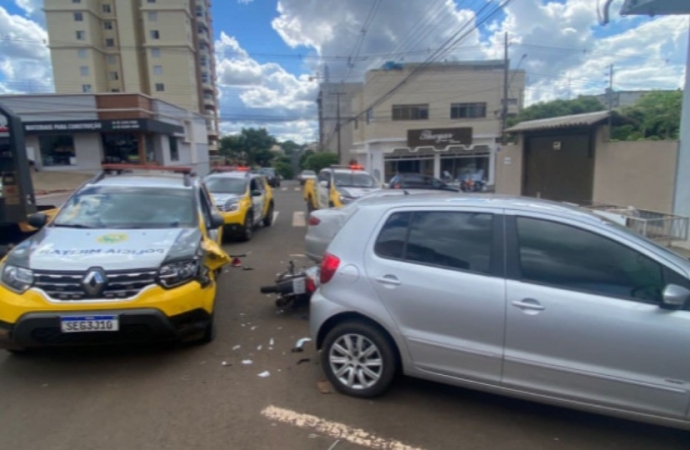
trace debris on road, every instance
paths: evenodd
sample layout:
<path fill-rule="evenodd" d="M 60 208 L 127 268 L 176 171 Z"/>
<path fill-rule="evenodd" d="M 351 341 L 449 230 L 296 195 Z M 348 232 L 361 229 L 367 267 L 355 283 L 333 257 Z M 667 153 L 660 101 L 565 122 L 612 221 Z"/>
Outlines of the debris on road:
<path fill-rule="evenodd" d="M 237 345 L 233 347 L 232 350 L 235 351 L 239 350 L 241 347 L 241 345 Z"/>
<path fill-rule="evenodd" d="M 270 347 L 274 346 L 274 340 L 272 337 L 269 342 L 269 346 L 272 346 Z"/>
<path fill-rule="evenodd" d="M 257 347 L 257 351 L 261 351 L 262 349 L 262 345 L 258 345 Z"/>
<path fill-rule="evenodd" d="M 227 362 L 228 361 L 223 361 L 221 365 L 225 367 L 229 366 L 233 365 Z"/>
<path fill-rule="evenodd" d="M 303 347 L 305 343 L 310 342 L 311 342 L 311 338 L 306 337 L 300 339 L 296 342 L 295 346 L 292 350 L 293 353 L 297 353 L 302 352 L 304 351 Z"/>
<path fill-rule="evenodd" d="M 243 360 L 242 363 L 244 365 L 252 365 L 253 363 L 253 361 L 251 360 Z"/>
<path fill-rule="evenodd" d="M 270 376 L 270 372 L 269 371 L 265 371 L 259 374 L 257 375 L 262 378 L 266 378 Z"/>
<path fill-rule="evenodd" d="M 331 384 L 327 381 L 320 381 L 318 382 L 317 383 L 317 387 L 320 393 L 325 395 L 327 394 L 331 394 L 332 392 L 332 388 Z"/>
<path fill-rule="evenodd" d="M 257 329 L 259 327 L 257 326 L 252 326 L 251 329 L 251 331 L 253 331 Z"/>
<path fill-rule="evenodd" d="M 310 362 L 312 360 L 309 358 L 303 358 L 299 360 L 296 365 L 301 365 L 301 364 Z"/>

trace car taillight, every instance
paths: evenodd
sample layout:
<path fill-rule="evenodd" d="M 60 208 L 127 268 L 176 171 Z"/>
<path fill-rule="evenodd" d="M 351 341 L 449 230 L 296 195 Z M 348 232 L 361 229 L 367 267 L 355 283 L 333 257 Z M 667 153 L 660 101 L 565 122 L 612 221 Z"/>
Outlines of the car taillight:
<path fill-rule="evenodd" d="M 400 189 L 401 187 L 401 185 L 399 184 L 395 184 L 394 187 L 396 189 Z"/>
<path fill-rule="evenodd" d="M 314 279 L 308 276 L 306 279 L 306 291 L 311 294 L 312 292 L 313 294 L 316 290 L 316 284 Z"/>
<path fill-rule="evenodd" d="M 308 221 L 308 225 L 311 226 L 315 226 L 319 225 L 321 221 L 316 217 L 312 215 L 310 215 Z"/>
<path fill-rule="evenodd" d="M 340 259 L 332 254 L 326 253 L 322 261 L 320 271 L 320 284 L 326 284 L 331 280 L 335 274 L 338 268 L 340 263 Z"/>

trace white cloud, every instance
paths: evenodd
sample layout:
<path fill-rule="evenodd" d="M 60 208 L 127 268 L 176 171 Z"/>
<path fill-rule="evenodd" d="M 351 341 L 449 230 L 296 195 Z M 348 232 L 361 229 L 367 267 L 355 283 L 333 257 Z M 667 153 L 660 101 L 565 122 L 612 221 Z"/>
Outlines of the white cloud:
<path fill-rule="evenodd" d="M 46 47 L 47 33 L 38 23 L 30 19 L 8 13 L 6 9 L 0 7 L 0 58 L 0 88 L 4 92 L 53 92 L 52 72 L 49 49 Z"/>
<path fill-rule="evenodd" d="M 248 4 L 253 2 L 255 0 L 236 0 L 239 2 L 237 3 L 244 4 Z"/>

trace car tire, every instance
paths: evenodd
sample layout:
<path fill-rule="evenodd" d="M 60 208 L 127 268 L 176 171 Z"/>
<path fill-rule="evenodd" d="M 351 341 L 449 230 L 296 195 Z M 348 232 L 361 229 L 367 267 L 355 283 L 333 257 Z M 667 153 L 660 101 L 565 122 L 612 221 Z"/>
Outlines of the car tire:
<path fill-rule="evenodd" d="M 199 339 L 194 343 L 201 345 L 208 344 L 215 340 L 217 334 L 217 330 L 215 325 L 214 314 L 210 315 L 209 323 L 205 327 L 203 333 Z"/>
<path fill-rule="evenodd" d="M 393 345 L 387 337 L 376 327 L 362 322 L 347 322 L 336 326 L 327 333 L 321 352 L 321 362 L 325 375 L 336 390 L 346 395 L 361 398 L 371 398 L 383 394 L 390 386 L 397 371 L 397 365 Z M 351 354 L 343 353 L 341 349 L 346 349 L 349 340 Z M 371 374 L 364 373 L 363 368 L 368 368 Z M 369 354 L 362 357 L 362 351 Z"/>
<path fill-rule="evenodd" d="M 268 227 L 272 226 L 273 222 L 274 210 L 274 205 L 272 202 L 269 206 L 266 216 L 263 219 L 263 226 Z"/>
<path fill-rule="evenodd" d="M 21 356 L 26 356 L 29 352 L 30 351 L 26 348 L 10 348 L 5 350 L 9 351 L 8 352 L 14 356 L 23 357 Z"/>
<path fill-rule="evenodd" d="M 251 210 L 247 212 L 245 219 L 242 233 L 241 240 L 246 242 L 251 240 L 253 236 L 254 227 L 253 218 L 253 213 Z"/>

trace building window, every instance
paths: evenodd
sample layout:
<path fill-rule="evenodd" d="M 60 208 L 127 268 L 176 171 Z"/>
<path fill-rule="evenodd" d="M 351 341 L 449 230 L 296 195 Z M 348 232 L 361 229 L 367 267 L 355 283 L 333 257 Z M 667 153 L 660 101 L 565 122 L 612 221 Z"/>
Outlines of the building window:
<path fill-rule="evenodd" d="M 392 105 L 392 120 L 396 121 L 403 120 L 429 120 L 429 104 L 421 104 L 419 105 Z"/>
<path fill-rule="evenodd" d="M 162 66 L 158 65 L 157 65 L 153 67 L 153 71 L 154 75 L 163 75 L 163 70 Z"/>
<path fill-rule="evenodd" d="M 88 50 L 86 49 L 79 49 L 78 52 L 78 58 L 81 59 L 86 59 L 88 56 Z"/>
<path fill-rule="evenodd" d="M 365 117 L 366 124 L 370 124 L 372 122 L 373 118 L 373 110 L 372 108 L 368 108 L 366 112 L 366 119 Z"/>
<path fill-rule="evenodd" d="M 159 30 L 151 30 L 150 33 L 151 38 L 155 40 L 156 40 L 160 39 L 160 35 Z"/>
<path fill-rule="evenodd" d="M 155 1 L 157 0 L 148 0 L 148 3 L 152 4 L 157 2 Z"/>
<path fill-rule="evenodd" d="M 85 40 L 85 31 L 78 30 L 80 31 L 76 31 L 76 39 L 79 40 Z"/>
<path fill-rule="evenodd" d="M 117 59 L 115 55 L 108 55 L 107 58 L 107 63 L 110 65 L 114 65 L 117 63 Z"/>
<path fill-rule="evenodd" d="M 164 92 L 165 90 L 165 84 L 163 83 L 157 83 L 156 82 L 155 87 L 156 92 Z"/>
<path fill-rule="evenodd" d="M 116 71 L 111 71 L 109 74 L 109 76 L 110 80 L 115 81 L 119 80 L 119 73 Z"/>
<path fill-rule="evenodd" d="M 177 138 L 170 136 L 169 137 L 170 157 L 171 161 L 179 161 L 180 158 L 178 144 Z"/>
<path fill-rule="evenodd" d="M 199 5 L 197 5 L 196 8 L 196 16 L 199 17 L 203 17 L 204 11 L 203 12 L 203 7 Z"/>
<path fill-rule="evenodd" d="M 83 13 L 81 12 L 75 12 L 74 15 L 74 21 L 79 22 L 83 22 Z"/>
<path fill-rule="evenodd" d="M 81 2 L 81 0 L 72 0 L 72 3 L 75 4 L 80 4 Z"/>
<path fill-rule="evenodd" d="M 200 58 L 200 64 L 202 67 L 206 67 L 208 62 L 207 56 L 203 55 Z"/>
<path fill-rule="evenodd" d="M 111 13 L 111 5 L 109 4 L 104 4 L 103 3 L 102 8 L 103 13 L 107 13 L 107 14 Z"/>
<path fill-rule="evenodd" d="M 486 103 L 458 103 L 451 105 L 451 119 L 472 118 L 486 118 Z"/>
<path fill-rule="evenodd" d="M 39 136 L 39 142 L 42 164 L 44 167 L 59 166 L 69 166 L 76 165 L 76 154 L 74 144 L 73 136 L 69 135 L 57 135 L 53 136 Z"/>
<path fill-rule="evenodd" d="M 202 72 L 201 77 L 202 83 L 209 83 L 210 78 L 208 73 L 206 72 Z"/>
<path fill-rule="evenodd" d="M 113 22 L 111 21 L 104 21 L 104 29 L 107 30 L 112 30 L 113 28 Z"/>
<path fill-rule="evenodd" d="M 358 120 L 356 117 L 354 120 L 354 129 L 357 130 L 358 130 Z"/>
<path fill-rule="evenodd" d="M 151 22 L 156 22 L 157 20 L 157 12 L 153 11 L 149 11 L 151 12 L 148 12 L 148 20 Z"/>
<path fill-rule="evenodd" d="M 85 93 L 90 93 L 92 92 L 92 88 L 91 84 L 83 84 L 82 87 L 82 92 Z"/>
<path fill-rule="evenodd" d="M 87 66 L 81 66 L 80 69 L 80 74 L 82 77 L 86 77 L 89 76 L 89 67 Z"/>
<path fill-rule="evenodd" d="M 152 48 L 151 51 L 151 56 L 154 58 L 160 58 L 161 54 L 161 52 L 160 48 Z"/>
<path fill-rule="evenodd" d="M 115 46 L 115 42 L 114 39 L 110 38 L 107 38 L 105 41 L 106 48 L 107 47 L 113 47 Z"/>
<path fill-rule="evenodd" d="M 102 136 L 104 155 L 103 163 L 137 163 L 140 161 L 139 154 L 139 146 L 138 135 L 128 134 L 110 134 L 104 133 Z"/>
<path fill-rule="evenodd" d="M 120 92 L 120 89 L 116 88 L 112 89 L 111 90 L 112 93 L 116 93 Z"/>

